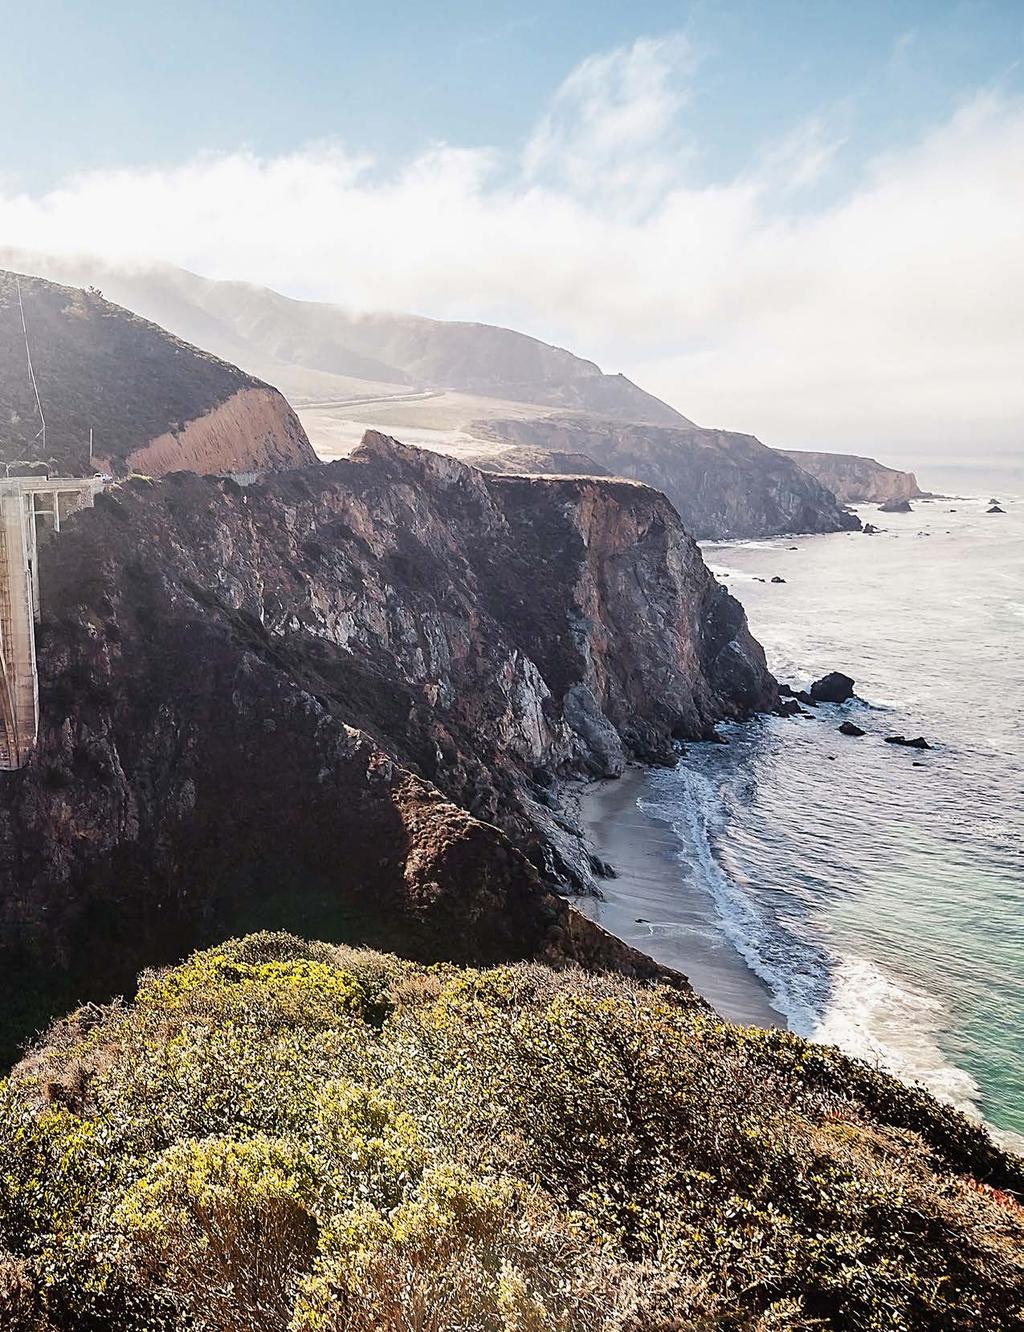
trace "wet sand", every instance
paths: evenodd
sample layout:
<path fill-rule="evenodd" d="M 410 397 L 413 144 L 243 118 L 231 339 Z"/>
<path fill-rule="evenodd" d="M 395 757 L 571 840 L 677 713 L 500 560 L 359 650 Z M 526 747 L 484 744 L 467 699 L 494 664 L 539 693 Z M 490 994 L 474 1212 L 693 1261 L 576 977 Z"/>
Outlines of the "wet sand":
<path fill-rule="evenodd" d="M 721 932 L 711 898 L 694 881 L 693 870 L 680 859 L 681 844 L 667 823 L 644 812 L 636 805 L 647 777 L 643 769 L 629 769 L 622 778 L 590 784 L 578 793 L 580 819 L 593 851 L 615 869 L 616 878 L 599 880 L 604 900 L 580 899 L 575 905 L 611 932 L 662 963 L 686 974 L 695 989 L 726 1017 L 734 1021 L 765 1026 L 785 1026 L 780 1014 L 770 1006 L 768 991 L 759 978 L 752 973 Z"/>

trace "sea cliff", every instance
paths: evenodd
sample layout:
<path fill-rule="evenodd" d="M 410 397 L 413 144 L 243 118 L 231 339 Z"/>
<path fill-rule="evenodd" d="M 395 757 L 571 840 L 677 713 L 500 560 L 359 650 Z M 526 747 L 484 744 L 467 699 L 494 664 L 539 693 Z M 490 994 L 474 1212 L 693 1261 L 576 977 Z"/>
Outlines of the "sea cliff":
<path fill-rule="evenodd" d="M 923 495 L 914 474 L 885 466 L 872 458 L 846 454 L 797 450 L 776 450 L 834 493 L 839 501 L 845 504 L 862 503 L 881 503 L 914 499 Z"/>
<path fill-rule="evenodd" d="M 77 994 L 114 991 L 142 964 L 167 961 L 237 925 L 284 924 L 324 930 L 429 958 L 562 957 L 652 975 L 655 965 L 576 916 L 552 889 L 583 886 L 589 869 L 581 840 L 558 811 L 551 784 L 569 776 L 617 774 L 630 758 L 672 762 L 674 740 L 709 736 L 716 720 L 775 706 L 777 690 L 737 602 L 714 580 L 665 497 L 633 482 L 495 477 L 371 433 L 352 460 L 270 476 L 251 486 L 186 474 L 117 486 L 43 551 L 40 645 L 41 736 L 28 768 L 6 776 L 0 828 L 5 976 L 17 999 L 48 1005 L 64 982 Z"/>
<path fill-rule="evenodd" d="M 582 453 L 613 474 L 632 477 L 664 492 L 677 509 L 687 529 L 700 539 L 757 538 L 792 532 L 828 532 L 858 529 L 860 521 L 843 507 L 831 490 L 785 457 L 748 434 L 704 429 L 687 422 L 675 426 L 616 422 L 559 413 L 537 420 L 491 420 L 475 422 L 473 432 L 484 438 L 520 449 L 526 446 L 555 453 Z"/>

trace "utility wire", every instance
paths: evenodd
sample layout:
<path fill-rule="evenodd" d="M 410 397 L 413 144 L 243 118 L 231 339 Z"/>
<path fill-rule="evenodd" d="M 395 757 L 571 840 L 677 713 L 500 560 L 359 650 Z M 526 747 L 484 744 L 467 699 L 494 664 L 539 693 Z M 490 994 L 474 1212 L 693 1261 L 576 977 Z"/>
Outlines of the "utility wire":
<path fill-rule="evenodd" d="M 33 366 L 21 290 L 20 278 L 16 276 L 16 285 L 25 344 L 27 362 L 29 375 L 34 394 L 41 427 L 34 440 L 42 439 L 42 447 L 44 455 L 46 450 L 46 424 Z"/>

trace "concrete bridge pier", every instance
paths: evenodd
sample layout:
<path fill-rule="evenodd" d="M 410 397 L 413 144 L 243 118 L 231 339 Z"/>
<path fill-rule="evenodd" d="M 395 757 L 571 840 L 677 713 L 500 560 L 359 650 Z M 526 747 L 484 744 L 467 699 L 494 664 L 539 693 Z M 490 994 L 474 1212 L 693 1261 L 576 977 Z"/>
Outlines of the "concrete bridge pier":
<path fill-rule="evenodd" d="M 39 522 L 43 522 L 55 534 L 59 534 L 62 518 L 82 507 L 90 507 L 102 483 L 99 479 L 32 477 L 0 478 L 0 770 L 20 769 L 26 762 L 37 740 L 39 715 L 35 628 L 40 612 L 38 561 Z"/>

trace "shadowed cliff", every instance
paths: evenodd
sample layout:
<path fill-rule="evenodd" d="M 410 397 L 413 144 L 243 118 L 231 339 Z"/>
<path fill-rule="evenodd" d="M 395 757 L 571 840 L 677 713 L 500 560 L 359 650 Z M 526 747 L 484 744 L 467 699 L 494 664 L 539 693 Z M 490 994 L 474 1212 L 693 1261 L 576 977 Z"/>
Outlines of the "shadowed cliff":
<path fill-rule="evenodd" d="M 575 449 L 613 474 L 631 477 L 662 490 L 677 508 L 688 530 L 700 539 L 755 538 L 794 532 L 829 532 L 860 528 L 859 519 L 844 509 L 831 491 L 781 452 L 769 448 L 752 436 L 698 427 L 688 422 L 677 426 L 605 421 L 596 418 L 563 414 L 528 421 L 494 419 L 475 423 L 476 433 L 510 448 L 510 466 L 526 446 L 560 455 Z"/>

